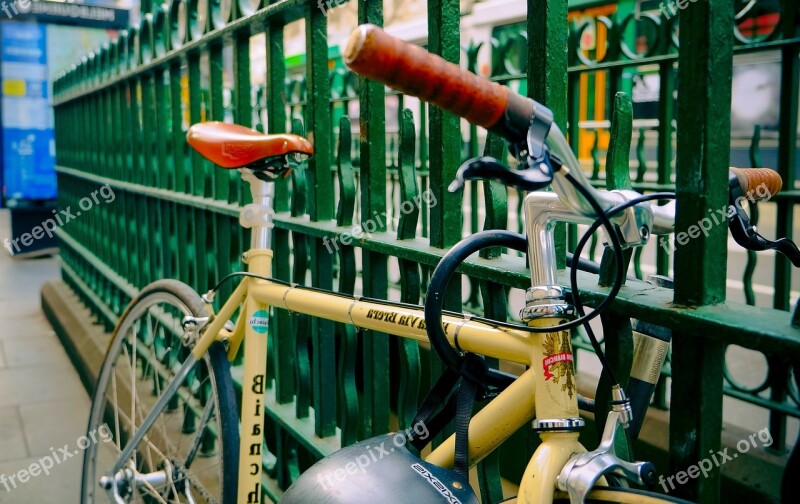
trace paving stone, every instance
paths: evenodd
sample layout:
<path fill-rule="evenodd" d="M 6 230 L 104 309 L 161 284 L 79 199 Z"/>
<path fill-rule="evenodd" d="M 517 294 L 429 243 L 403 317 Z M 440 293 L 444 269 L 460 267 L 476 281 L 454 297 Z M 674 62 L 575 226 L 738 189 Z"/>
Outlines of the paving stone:
<path fill-rule="evenodd" d="M 29 457 L 8 461 L 0 462 L 0 504 L 50 504 L 73 503 L 79 502 L 82 467 L 82 458 L 75 456 L 58 464 L 54 462 L 52 468 L 47 469 L 47 475 L 42 471 L 49 463 L 40 457 Z M 19 470 L 29 471 L 32 467 L 38 476 L 28 477 L 24 483 L 19 480 Z"/>
<path fill-rule="evenodd" d="M 5 356 L 6 367 L 11 367 L 28 365 L 58 363 L 68 363 L 69 359 L 61 343 L 55 335 L 48 335 L 45 332 L 45 336 L 33 336 L 25 338 L 17 338 L 6 341 L 3 345 Z"/>
<path fill-rule="evenodd" d="M 0 408 L 0 461 L 10 460 L 25 457 L 29 455 L 26 445 L 24 431 L 22 425 L 22 421 L 18 407 L 14 406 Z"/>
<path fill-rule="evenodd" d="M 78 440 L 86 434 L 86 428 L 90 403 L 88 397 L 85 395 L 68 400 L 26 404 L 20 405 L 19 409 L 28 448 L 32 456 L 48 455 L 53 449 L 58 450 L 66 445 L 72 450 L 78 447 Z M 54 419 L 58 419 L 57 423 Z"/>
<path fill-rule="evenodd" d="M 51 364 L 0 369 L 0 407 L 4 406 L 56 400 L 80 398 L 85 397 L 86 393 L 74 369 L 69 362 L 64 363 Z"/>
<path fill-rule="evenodd" d="M 0 319 L 4 319 L 12 317 L 28 317 L 33 316 L 40 312 L 40 308 L 39 305 L 31 300 L 9 299 L 4 300 L 0 299 Z"/>
<path fill-rule="evenodd" d="M 20 338 L 25 338 L 33 336 L 50 335 L 55 335 L 54 331 L 45 317 L 40 311 L 35 314 L 25 317 L 4 318 L 0 316 L 0 341 L 9 339 Z"/>

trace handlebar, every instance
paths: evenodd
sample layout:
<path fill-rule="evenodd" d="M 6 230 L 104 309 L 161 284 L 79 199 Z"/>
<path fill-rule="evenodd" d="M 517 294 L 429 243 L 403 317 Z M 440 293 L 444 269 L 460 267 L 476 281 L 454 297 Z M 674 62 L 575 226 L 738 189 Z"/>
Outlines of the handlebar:
<path fill-rule="evenodd" d="M 538 114 L 551 119 L 550 111 L 530 98 L 523 97 L 506 87 L 480 77 L 417 46 L 393 37 L 375 25 L 365 24 L 356 28 L 349 38 L 343 55 L 346 65 L 357 74 L 382 83 L 407 95 L 414 96 L 498 134 L 513 144 L 526 143 L 530 126 Z M 548 137 L 548 143 L 581 184 L 588 189 L 606 211 L 625 201 L 595 190 L 585 178 L 578 162 L 557 125 L 548 125 L 549 131 L 541 132 Z M 563 201 L 580 215 L 593 216 L 594 211 L 585 199 L 562 177 L 556 176 L 552 186 Z"/>
<path fill-rule="evenodd" d="M 735 177 L 740 187 L 743 194 L 748 194 L 753 201 L 761 201 L 770 198 L 779 193 L 782 188 L 782 179 L 778 173 L 773 170 L 766 168 L 735 168 L 731 167 L 729 170 Z"/>
<path fill-rule="evenodd" d="M 556 171 L 551 184 L 561 201 L 577 214 L 592 218 L 596 217 L 594 210 L 587 200 L 565 177 L 567 171 L 595 199 L 603 210 L 607 211 L 631 199 L 631 194 L 617 191 L 598 191 L 587 180 L 579 163 L 562 132 L 552 120 L 552 115 L 547 108 L 531 99 L 522 96 L 507 87 L 480 77 L 417 46 L 393 37 L 375 25 L 365 24 L 355 29 L 348 40 L 344 53 L 345 63 L 357 74 L 382 83 L 407 95 L 414 96 L 498 134 L 515 145 L 522 145 L 530 150 L 533 143 L 531 134 L 543 136 L 551 150 L 568 170 Z M 751 201 L 759 201 L 773 196 L 780 191 L 782 184 L 780 176 L 771 169 L 747 169 L 731 168 L 731 185 L 738 184 L 741 194 L 747 194 Z M 662 206 L 649 206 L 653 216 L 651 233 L 656 234 L 674 233 L 675 203 Z M 613 218 L 618 224 L 625 219 L 625 213 Z"/>
<path fill-rule="evenodd" d="M 524 142 L 537 105 L 534 101 L 523 97 L 506 87 L 479 77 L 417 46 L 393 37 L 375 25 L 365 24 L 355 29 L 348 40 L 344 54 L 345 63 L 357 74 L 382 83 L 407 95 L 414 96 L 445 110 L 464 118 L 472 123 L 497 133 L 513 143 Z"/>

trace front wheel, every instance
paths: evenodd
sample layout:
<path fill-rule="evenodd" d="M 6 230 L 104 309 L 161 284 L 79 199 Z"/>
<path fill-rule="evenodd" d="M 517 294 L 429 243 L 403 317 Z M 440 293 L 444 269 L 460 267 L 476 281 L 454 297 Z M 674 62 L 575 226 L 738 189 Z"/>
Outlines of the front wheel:
<path fill-rule="evenodd" d="M 118 321 L 98 381 L 91 408 L 87 438 L 98 440 L 87 447 L 84 456 L 81 502 L 172 503 L 194 502 L 201 503 L 234 504 L 236 500 L 237 470 L 239 443 L 237 405 L 226 352 L 222 343 L 215 343 L 190 371 L 175 396 L 159 414 L 155 421 L 116 476 L 110 472 L 130 438 L 142 423 L 190 354 L 190 350 L 182 342 L 184 317 L 200 317 L 205 314 L 203 301 L 189 286 L 174 280 L 162 280 L 146 286 L 131 303 Z"/>

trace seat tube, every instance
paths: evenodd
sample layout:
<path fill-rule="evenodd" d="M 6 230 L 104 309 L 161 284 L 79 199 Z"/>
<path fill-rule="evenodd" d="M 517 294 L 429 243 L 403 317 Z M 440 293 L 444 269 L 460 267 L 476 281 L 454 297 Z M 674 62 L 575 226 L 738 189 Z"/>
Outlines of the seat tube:
<path fill-rule="evenodd" d="M 268 307 L 261 305 L 249 295 L 245 300 L 244 313 L 239 316 L 246 316 L 242 384 L 240 447 L 238 487 L 238 503 L 261 503 L 262 462 L 262 451 L 265 411 L 267 344 L 269 317 Z"/>
<path fill-rule="evenodd" d="M 240 445 L 238 488 L 238 503 L 261 503 L 262 451 L 265 415 L 266 367 L 270 315 L 268 306 L 259 302 L 248 293 L 241 316 L 246 317 L 242 385 Z M 251 248 L 242 257 L 247 266 L 248 272 L 267 277 L 271 276 L 272 256 L 271 243 L 274 190 L 274 182 L 259 179 L 251 170 L 242 170 L 243 178 L 250 183 L 253 202 L 240 210 L 240 225 L 251 230 Z M 248 277 L 247 282 L 257 281 Z"/>

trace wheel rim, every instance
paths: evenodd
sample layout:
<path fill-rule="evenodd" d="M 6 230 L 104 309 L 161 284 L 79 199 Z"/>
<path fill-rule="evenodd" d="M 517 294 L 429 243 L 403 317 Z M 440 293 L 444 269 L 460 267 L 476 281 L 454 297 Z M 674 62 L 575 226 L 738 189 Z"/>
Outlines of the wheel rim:
<path fill-rule="evenodd" d="M 89 425 L 89 435 L 94 431 L 98 441 L 86 449 L 84 464 L 83 502 L 108 502 L 108 494 L 98 484 L 102 476 L 112 477 L 109 471 L 128 438 L 145 417 L 190 351 L 181 342 L 183 317 L 196 315 L 187 304 L 173 294 L 158 292 L 142 298 L 126 313 L 117 330 L 108 354 L 110 359 L 101 370 Z M 138 445 L 131 460 L 126 462 L 130 477 L 120 486 L 126 502 L 185 502 L 188 490 L 195 502 L 220 503 L 222 493 L 222 458 L 219 407 L 214 373 L 207 356 L 197 363 L 178 393 Z"/>

